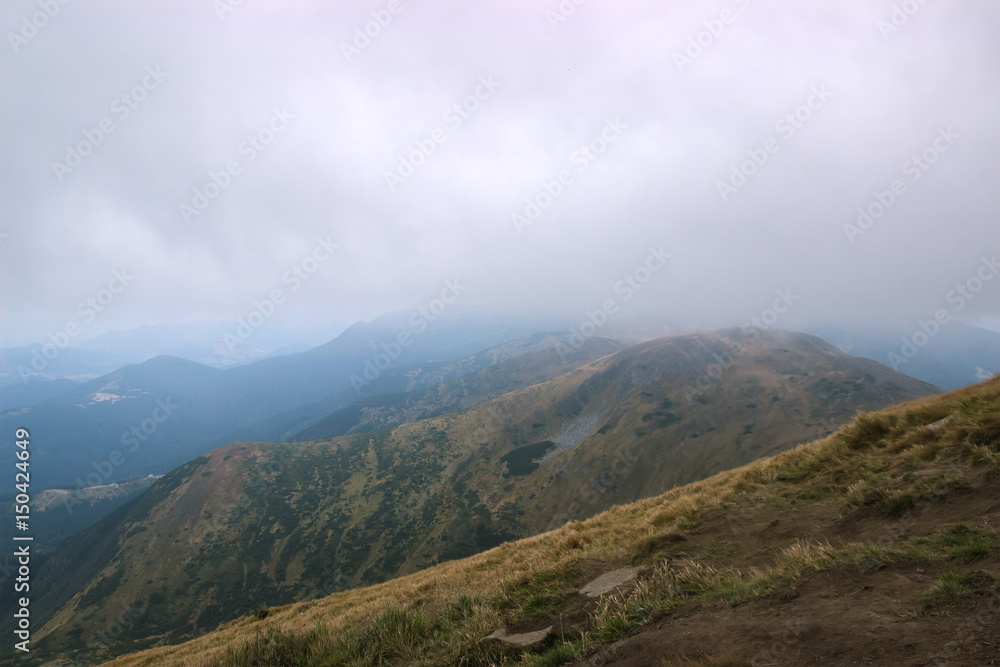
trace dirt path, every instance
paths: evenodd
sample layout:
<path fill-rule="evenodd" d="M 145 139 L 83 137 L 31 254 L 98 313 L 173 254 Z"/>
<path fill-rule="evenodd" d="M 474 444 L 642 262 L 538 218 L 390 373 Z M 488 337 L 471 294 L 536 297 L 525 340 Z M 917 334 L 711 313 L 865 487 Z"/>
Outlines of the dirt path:
<path fill-rule="evenodd" d="M 873 571 L 845 567 L 806 576 L 790 600 L 770 599 L 732 606 L 724 602 L 696 602 L 606 648 L 577 665 L 619 667 L 749 667 L 822 665 L 826 667 L 884 666 L 889 667 L 946 667 L 1000 665 L 1000 590 L 972 595 L 955 604 L 925 607 L 924 596 L 943 572 L 976 573 L 986 582 L 1000 580 L 1000 554 L 995 549 L 989 556 L 973 563 L 949 562 L 934 565 L 886 567 Z M 731 550 L 725 564 L 742 569 L 762 564 L 795 536 L 829 541 L 835 545 L 855 541 L 892 541 L 929 533 L 953 523 L 1000 527 L 1000 480 L 977 478 L 969 491 L 952 494 L 896 521 L 862 514 L 845 521 L 838 518 L 834 505 L 824 503 L 797 507 L 795 511 L 776 515 L 773 510 L 757 512 L 747 509 L 712 518 L 686 537 L 688 545 L 700 547 L 725 540 Z"/>

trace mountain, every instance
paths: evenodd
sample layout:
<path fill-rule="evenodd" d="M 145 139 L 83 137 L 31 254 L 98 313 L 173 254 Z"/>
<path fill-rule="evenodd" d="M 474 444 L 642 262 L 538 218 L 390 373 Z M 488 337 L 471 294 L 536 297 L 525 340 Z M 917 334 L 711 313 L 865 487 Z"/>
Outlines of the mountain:
<path fill-rule="evenodd" d="M 111 353 L 101 350 L 84 350 L 71 347 L 59 347 L 50 343 L 0 349 L 0 385 L 5 393 L 10 389 L 20 385 L 30 385 L 39 381 L 68 380 L 76 382 L 89 380 L 110 372 L 124 365 L 123 360 Z"/>
<path fill-rule="evenodd" d="M 74 347 L 81 349 L 106 351 L 114 354 L 128 364 L 139 364 L 159 356 L 171 356 L 215 367 L 225 366 L 225 355 L 217 353 L 224 346 L 223 337 L 234 329 L 235 323 L 220 320 L 177 323 L 166 323 L 139 326 L 133 329 L 109 331 L 79 343 Z M 253 354 L 247 354 L 248 360 L 255 356 L 264 357 L 268 352 L 285 343 L 275 343 L 270 328 L 264 328 L 254 334 L 253 341 L 258 345 Z"/>
<path fill-rule="evenodd" d="M 81 383 L 65 379 L 46 380 L 33 378 L 26 382 L 16 381 L 12 383 L 0 386 L 0 412 L 13 409 L 21 409 L 45 402 L 67 392 L 81 384 Z"/>
<path fill-rule="evenodd" d="M 948 390 L 952 390 L 985 380 L 1000 372 L 1000 333 L 950 320 L 942 324 L 927 320 L 897 326 L 891 331 L 881 328 L 856 328 L 833 325 L 818 326 L 810 331 L 850 354 L 871 359 L 887 365 L 905 374 Z"/>
<path fill-rule="evenodd" d="M 375 431 L 468 408 L 513 390 L 551 379 L 623 348 L 622 344 L 603 338 L 589 338 L 575 348 L 570 346 L 567 334 L 537 334 L 487 351 L 463 360 L 465 374 L 448 382 L 433 383 L 435 374 L 424 374 L 423 378 L 406 368 L 407 392 L 390 393 L 380 377 L 370 391 L 376 395 L 359 400 L 326 416 L 314 424 L 298 432 L 289 440 L 298 441 L 326 439 L 347 434 Z M 413 389 L 418 382 L 424 385 L 424 389 Z M 439 377 L 455 376 L 453 371 Z"/>
<path fill-rule="evenodd" d="M 584 665 L 643 666 L 860 665 L 988 665 L 997 661 L 996 626 L 1000 589 L 1000 377 L 986 383 L 860 416 L 831 436 L 634 504 L 617 506 L 593 518 L 367 588 L 335 592 L 321 599 L 260 610 L 188 643 L 125 656 L 111 663 L 116 667 L 204 665 L 211 667 L 246 665 Z M 83 630 L 79 642 L 91 638 L 91 653 L 105 655 L 112 639 L 99 630 Z M 120 627 L 133 628 L 155 605 L 138 606 Z M 484 640 L 504 630 L 527 645 Z"/>
<path fill-rule="evenodd" d="M 308 328 L 299 323 L 270 321 L 245 338 L 235 337 L 240 321 L 212 320 L 178 323 L 165 323 L 141 326 L 127 330 L 109 331 L 76 344 L 76 349 L 106 351 L 114 354 L 126 364 L 137 364 L 159 356 L 173 356 L 219 368 L 245 364 L 265 358 L 303 352 L 330 341 L 338 332 L 329 327 L 318 330 Z"/>
<path fill-rule="evenodd" d="M 151 476 L 129 482 L 91 487 L 76 490 L 60 489 L 49 489 L 32 494 L 30 505 L 32 546 L 37 552 L 51 552 L 63 539 L 91 525 L 112 511 L 148 489 L 160 477 Z M 14 525 L 16 518 L 14 501 L 3 502 L 4 509 L 0 518 L 4 526 Z"/>
<path fill-rule="evenodd" d="M 815 337 L 787 332 L 727 330 L 656 340 L 615 353 L 549 381 L 503 395 L 466 411 L 371 433 L 297 444 L 233 443 L 167 474 L 143 495 L 62 544 L 37 577 L 34 612 L 41 623 L 37 639 L 52 650 L 83 650 L 88 629 L 116 623 L 122 609 L 142 604 L 142 611 L 109 647 L 113 653 L 192 637 L 258 607 L 311 598 L 330 590 L 370 584 L 494 547 L 505 541 L 534 534 L 781 451 L 832 430 L 858 412 L 938 391 L 869 360 L 849 357 Z"/>
<path fill-rule="evenodd" d="M 12 429 L 27 428 L 32 435 L 31 465 L 33 488 L 80 488 L 135 479 L 174 468 L 179 463 L 203 452 L 204 443 L 223 438 L 231 427 L 230 412 L 218 406 L 233 389 L 224 372 L 184 360 L 160 356 L 141 365 L 133 365 L 75 387 L 45 402 L 5 413 L 0 418 L 4 431 L 0 438 L 6 445 L 0 460 L 12 465 Z"/>
<path fill-rule="evenodd" d="M 38 403 L 10 406 L 0 417 L 0 465 L 13 465 L 13 434 L 17 428 L 28 428 L 36 442 L 32 462 L 35 488 L 79 488 L 160 474 L 235 439 L 280 440 L 364 396 L 374 381 L 400 377 L 404 373 L 429 373 L 435 384 L 461 375 L 465 367 L 458 360 L 525 335 L 521 329 L 496 320 L 460 313 L 430 321 L 417 313 L 418 317 L 395 314 L 353 326 L 329 343 L 302 353 L 264 360 L 224 371 L 174 357 L 162 356 L 109 373 Z M 388 390 L 398 392 L 407 388 L 408 380 L 393 384 Z M 423 367 L 434 363 L 445 365 L 432 370 Z"/>

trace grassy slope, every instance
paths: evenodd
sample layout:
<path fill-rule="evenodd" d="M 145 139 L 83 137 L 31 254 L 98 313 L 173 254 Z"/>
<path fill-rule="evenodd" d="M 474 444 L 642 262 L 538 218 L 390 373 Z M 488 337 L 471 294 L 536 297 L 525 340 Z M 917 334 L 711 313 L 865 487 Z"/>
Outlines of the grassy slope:
<path fill-rule="evenodd" d="M 107 486 L 88 487 L 80 489 L 46 489 L 31 497 L 33 545 L 40 552 L 51 552 L 67 537 L 93 524 L 112 511 L 142 493 L 152 485 L 157 478 L 144 478 L 120 484 L 114 488 Z M 0 518 L 1 525 L 12 525 L 14 521 L 14 503 L 6 504 Z"/>
<path fill-rule="evenodd" d="M 933 389 L 867 361 L 851 359 L 810 337 L 773 332 L 764 340 L 743 340 L 741 353 L 719 381 L 705 384 L 688 401 L 683 390 L 728 346 L 722 336 L 681 336 L 636 346 L 545 383 L 512 393 L 460 414 L 407 425 L 388 431 L 295 445 L 237 444 L 218 450 L 181 476 L 172 474 L 159 485 L 158 501 L 82 534 L 54 558 L 55 568 L 71 568 L 84 583 L 65 584 L 60 570 L 38 577 L 61 585 L 35 603 L 40 617 L 59 609 L 35 635 L 50 651 L 82 648 L 96 629 L 115 625 L 123 609 L 137 605 L 143 609 L 113 641 L 115 651 L 184 640 L 265 604 L 278 604 L 386 579 L 488 549 L 506 539 L 534 534 L 570 519 L 588 517 L 615 504 L 632 501 L 798 444 L 863 407 L 883 406 Z M 579 445 L 535 465 L 526 455 L 513 467 L 511 457 L 539 442 L 559 440 L 582 424 Z"/>
<path fill-rule="evenodd" d="M 417 388 L 407 386 L 404 393 L 391 393 L 368 396 L 334 412 L 296 433 L 289 441 L 321 440 L 348 434 L 370 432 L 469 408 L 491 398 L 556 377 L 623 348 L 621 344 L 602 338 L 589 339 L 577 350 L 566 346 L 566 336 L 540 334 L 492 349 L 462 362 L 467 373 L 453 380 L 444 381 L 449 375 L 442 376 L 440 383 L 433 383 L 435 375 L 427 372 L 423 378 L 415 374 L 420 370 L 407 367 L 407 376 L 411 383 L 420 382 Z M 569 353 L 560 354 L 553 346 L 560 342 Z"/>
<path fill-rule="evenodd" d="M 926 664 L 944 656 L 952 664 L 987 664 L 998 656 L 993 628 L 1000 614 L 1000 502 L 1000 377 L 978 386 L 864 415 L 830 437 L 637 503 L 616 507 L 589 520 L 378 585 L 335 594 L 324 599 L 262 611 L 189 643 L 122 657 L 113 665 L 209 665 L 262 664 L 563 664 L 599 651 L 610 664 Z M 499 627 L 544 625 L 565 620 L 544 654 L 525 654 L 483 645 L 477 640 Z M 641 565 L 644 573 L 635 588 L 586 607 L 575 592 L 590 576 L 625 564 Z M 718 629 L 732 624 L 758 611 L 752 631 L 725 637 Z M 885 587 L 892 576 L 890 603 L 865 600 L 863 591 Z M 676 628 L 696 631 L 686 640 Z"/>

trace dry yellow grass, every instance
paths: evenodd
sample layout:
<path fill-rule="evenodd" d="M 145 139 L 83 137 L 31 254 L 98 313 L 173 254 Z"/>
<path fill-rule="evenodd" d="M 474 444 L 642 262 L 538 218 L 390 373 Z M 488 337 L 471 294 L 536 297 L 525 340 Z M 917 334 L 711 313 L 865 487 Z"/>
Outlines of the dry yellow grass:
<path fill-rule="evenodd" d="M 663 513 L 680 518 L 694 511 L 720 505 L 735 492 L 734 485 L 749 471 L 767 467 L 768 461 L 760 461 L 744 468 L 724 473 L 655 498 L 617 507 L 587 521 L 571 523 L 554 531 L 504 545 L 463 560 L 450 562 L 378 585 L 338 593 L 321 600 L 275 608 L 264 620 L 248 617 L 231 622 L 213 633 L 178 646 L 163 647 L 118 658 L 111 665 L 201 665 L 221 656 L 228 647 L 250 639 L 260 630 L 275 628 L 287 631 L 307 630 L 321 622 L 335 632 L 362 624 L 392 601 L 436 610 L 464 591 L 488 596 L 495 593 L 507 582 L 516 582 L 540 572 L 558 570 L 584 558 L 613 562 L 627 560 L 632 556 L 631 547 L 637 539 L 659 531 L 654 518 Z M 586 534 L 586 541 L 579 539 L 579 534 Z"/>
<path fill-rule="evenodd" d="M 451 562 L 374 586 L 337 593 L 326 598 L 272 609 L 266 618 L 245 617 L 229 623 L 214 632 L 180 645 L 160 647 L 121 657 L 109 664 L 117 666 L 166 665 L 206 665 L 224 656 L 227 649 L 252 639 L 260 630 L 307 631 L 321 624 L 335 634 L 365 624 L 389 603 L 420 607 L 430 612 L 439 611 L 461 594 L 474 594 L 487 597 L 497 594 L 505 585 L 521 582 L 539 573 L 559 571 L 585 559 L 624 563 L 633 558 L 636 541 L 662 533 L 669 523 L 681 531 L 685 518 L 717 508 L 731 507 L 738 501 L 744 506 L 771 496 L 767 486 L 796 466 L 833 464 L 846 457 L 850 445 L 838 435 L 864 423 L 864 417 L 833 435 L 786 452 L 635 503 L 615 507 L 588 520 L 568 524 L 556 530 L 499 547 L 463 560 Z M 1000 377 L 987 382 L 941 396 L 922 399 L 882 411 L 876 415 L 899 415 L 918 412 L 948 414 L 979 401 L 995 403 L 1000 389 Z M 790 562 L 813 562 L 829 553 L 830 546 L 797 542 L 782 556 Z M 861 482 L 847 493 L 847 502 L 861 497 L 865 490 Z M 996 455 L 986 448 L 978 456 L 995 461 Z M 899 455 L 899 461 L 919 446 Z"/>

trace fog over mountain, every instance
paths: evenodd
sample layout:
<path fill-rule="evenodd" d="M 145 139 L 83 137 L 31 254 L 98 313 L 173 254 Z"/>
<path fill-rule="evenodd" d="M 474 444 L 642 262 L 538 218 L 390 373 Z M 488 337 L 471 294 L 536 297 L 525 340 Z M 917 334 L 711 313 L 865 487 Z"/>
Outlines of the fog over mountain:
<path fill-rule="evenodd" d="M 3 0 L 0 12 L 0 454 L 0 521 L 16 545 L 0 557 L 0 636 L 0 664 L 67 664 L 243 665 L 248 664 L 939 664 L 985 664 L 994 658 L 983 622 L 1000 597 L 1000 256 L 1000 1 L 987 0 Z"/>
<path fill-rule="evenodd" d="M 739 325 L 755 317 L 781 329 L 804 329 L 817 322 L 889 327 L 894 337 L 912 335 L 930 320 L 993 326 L 1000 322 L 996 188 L 1000 106 L 1000 6 L 992 2 L 515 2 L 239 2 L 232 0 L 69 3 L 18 0 L 2 3 L 1 197 L 2 347 L 91 338 L 107 331 L 168 322 L 249 320 L 253 334 L 264 326 L 337 331 L 389 311 L 464 305 L 573 323 L 623 318 L 676 324 L 687 330 Z"/>

